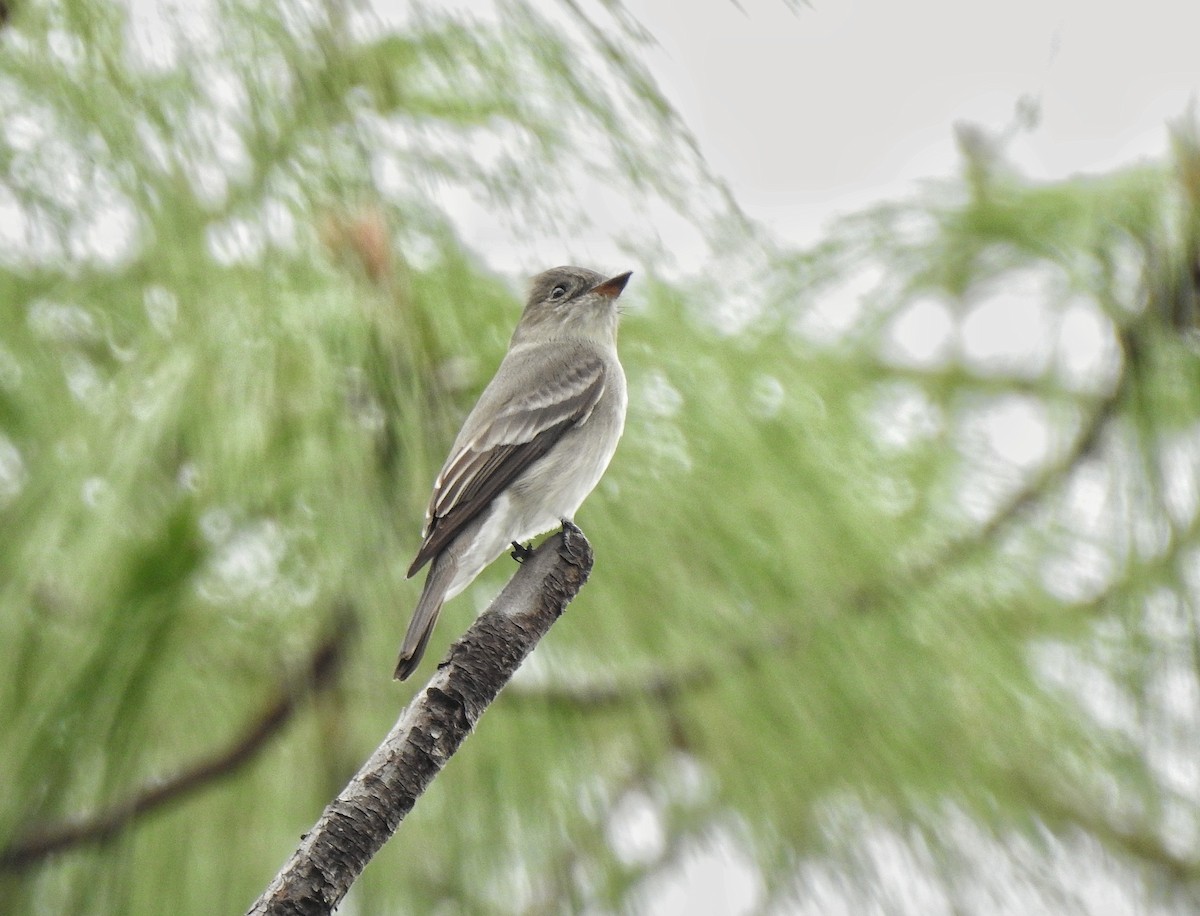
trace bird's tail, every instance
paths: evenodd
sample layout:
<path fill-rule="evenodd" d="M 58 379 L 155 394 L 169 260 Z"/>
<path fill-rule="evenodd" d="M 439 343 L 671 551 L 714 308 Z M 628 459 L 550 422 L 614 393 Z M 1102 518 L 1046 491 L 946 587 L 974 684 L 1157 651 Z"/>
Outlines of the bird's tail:
<path fill-rule="evenodd" d="M 431 634 L 436 623 L 448 589 L 454 576 L 458 563 L 444 550 L 432 564 L 421 595 L 403 641 L 394 675 L 396 679 L 403 680 L 410 676 L 420 663 Z"/>

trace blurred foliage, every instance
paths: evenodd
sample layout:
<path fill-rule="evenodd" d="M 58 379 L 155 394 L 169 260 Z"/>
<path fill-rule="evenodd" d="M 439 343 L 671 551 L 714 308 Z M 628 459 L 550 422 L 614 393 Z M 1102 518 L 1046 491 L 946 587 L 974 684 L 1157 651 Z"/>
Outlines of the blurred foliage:
<path fill-rule="evenodd" d="M 592 206 L 574 182 L 586 170 L 637 211 L 651 195 L 702 227 L 714 256 L 706 275 L 678 281 L 655 272 L 654 238 L 629 240 L 641 257 L 621 341 L 632 392 L 628 431 L 609 474 L 578 518 L 598 553 L 593 580 L 351 893 L 354 912 L 602 912 L 653 907 L 655 886 L 717 837 L 750 856 L 762 908 L 858 906 L 913 913 L 912 885 L 959 912 L 984 912 L 1016 887 L 1058 912 L 1087 909 L 1080 869 L 1113 873 L 1138 906 L 1192 906 L 1200 870 L 1196 619 L 1200 373 L 1194 342 L 1200 238 L 1200 146 L 1192 119 L 1175 126 L 1175 163 L 1041 186 L 1005 164 L 1001 139 L 963 128 L 963 176 L 842 222 L 812 251 L 784 250 L 741 217 L 636 59 L 645 37 L 623 9 L 502 3 L 487 17 L 416 7 L 388 27 L 354 5 L 228 3 L 157 19 L 149 34 L 119 6 L 67 1 L 21 4 L 0 34 L 0 294 L 0 645 L 1 848 L 123 803 L 234 742 L 282 685 L 293 685 L 344 600 L 361 619 L 348 666 L 253 757 L 107 839 L 0 872 L 0 897 L 12 913 L 232 913 L 245 909 L 415 689 L 389 681 L 394 652 L 420 583 L 404 581 L 431 480 L 461 419 L 498 360 L 519 309 L 513 290 L 458 239 L 454 201 L 473 200 L 518 232 L 583 233 Z M 441 653 L 510 572 L 502 562 L 446 611 L 430 655 Z"/>

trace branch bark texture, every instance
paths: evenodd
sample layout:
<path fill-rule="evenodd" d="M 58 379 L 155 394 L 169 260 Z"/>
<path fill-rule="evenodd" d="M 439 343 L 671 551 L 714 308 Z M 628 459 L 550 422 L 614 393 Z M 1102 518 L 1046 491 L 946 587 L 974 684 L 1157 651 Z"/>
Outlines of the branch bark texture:
<path fill-rule="evenodd" d="M 591 547 L 577 526 L 565 522 L 563 529 L 540 546 L 463 637 L 455 644 L 428 685 L 405 709 L 396 725 L 338 797 L 329 804 L 314 828 L 248 912 L 248 916 L 311 916 L 331 913 L 376 852 L 389 839 L 420 796 L 460 746 L 488 706 L 586 581 L 593 563 Z"/>

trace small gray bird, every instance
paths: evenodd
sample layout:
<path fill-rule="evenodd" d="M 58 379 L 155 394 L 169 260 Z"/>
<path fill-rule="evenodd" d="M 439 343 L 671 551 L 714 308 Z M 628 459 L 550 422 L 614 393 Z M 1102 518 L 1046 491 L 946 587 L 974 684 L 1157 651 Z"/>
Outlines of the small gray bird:
<path fill-rule="evenodd" d="M 465 421 L 436 480 L 426 515 L 422 543 L 407 575 L 411 577 L 432 560 L 432 564 L 401 648 L 395 678 L 405 680 L 419 664 L 443 603 L 465 589 L 481 571 L 508 548 L 570 520 L 606 470 L 623 431 L 627 402 L 626 381 L 616 348 L 618 319 L 617 300 L 631 275 L 630 271 L 610 278 L 580 267 L 558 267 L 534 277 L 529 298 L 501 365 Z"/>

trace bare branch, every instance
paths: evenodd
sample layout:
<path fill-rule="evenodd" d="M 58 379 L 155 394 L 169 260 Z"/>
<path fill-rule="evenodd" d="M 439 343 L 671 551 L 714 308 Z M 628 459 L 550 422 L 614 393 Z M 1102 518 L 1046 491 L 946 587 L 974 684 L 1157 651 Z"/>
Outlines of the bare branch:
<path fill-rule="evenodd" d="M 126 799 L 98 812 L 59 823 L 35 827 L 0 852 L 0 871 L 21 871 L 37 864 L 50 855 L 81 846 L 101 844 L 112 839 L 138 818 L 171 802 L 179 800 L 233 774 L 257 755 L 272 737 L 281 731 L 305 700 L 328 686 L 344 660 L 346 644 L 353 630 L 351 613 L 344 607 L 337 612 L 331 631 L 313 651 L 300 674 L 288 677 L 280 687 L 276 696 L 229 747 L 196 762 L 167 779 L 141 789 Z"/>
<path fill-rule="evenodd" d="M 1001 533 L 1031 507 L 1040 501 L 1057 485 L 1068 478 L 1083 462 L 1097 451 L 1104 431 L 1115 415 L 1124 391 L 1124 384 L 1118 384 L 1110 394 L 1097 404 L 1069 451 L 1058 460 L 1047 466 L 1028 480 L 984 525 L 972 534 L 955 541 L 935 557 L 914 566 L 908 573 L 908 578 L 917 583 L 927 582 L 940 570 L 965 560 L 974 552 L 992 544 Z"/>
<path fill-rule="evenodd" d="M 587 580 L 592 566 L 592 550 L 579 528 L 565 521 L 563 531 L 538 547 L 488 609 L 456 644 L 424 690 L 411 702 L 386 738 L 337 798 L 329 804 L 316 825 L 249 911 L 250 916 L 313 916 L 332 912 L 371 858 L 391 836 L 417 800 L 463 742 L 497 694 Z"/>

